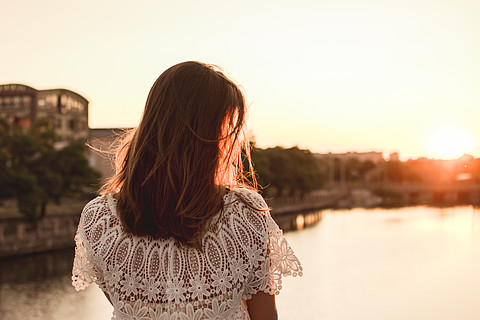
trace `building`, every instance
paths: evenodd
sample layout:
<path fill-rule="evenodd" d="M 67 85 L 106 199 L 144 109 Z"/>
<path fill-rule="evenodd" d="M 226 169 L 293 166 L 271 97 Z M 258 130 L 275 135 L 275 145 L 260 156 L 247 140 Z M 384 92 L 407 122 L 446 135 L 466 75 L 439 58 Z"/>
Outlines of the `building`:
<path fill-rule="evenodd" d="M 88 100 L 79 94 L 66 89 L 58 89 L 38 90 L 29 86 L 21 84 L 5 84 L 0 86 L 0 116 L 10 122 L 20 124 L 26 127 L 30 126 L 40 119 L 44 118 L 48 119 L 52 127 L 56 133 L 59 141 L 69 142 L 75 140 L 85 142 L 88 138 L 89 134 L 88 121 Z"/>
<path fill-rule="evenodd" d="M 390 153 L 389 157 L 389 161 L 400 161 L 399 154 L 398 152 L 392 152 L 394 153 Z"/>
<path fill-rule="evenodd" d="M 382 152 L 369 151 L 371 152 L 357 152 L 335 153 L 328 153 L 324 154 L 316 153 L 315 156 L 320 159 L 334 159 L 336 158 L 340 160 L 345 161 L 349 159 L 355 159 L 361 162 L 370 161 L 376 164 L 382 163 L 385 161 Z"/>

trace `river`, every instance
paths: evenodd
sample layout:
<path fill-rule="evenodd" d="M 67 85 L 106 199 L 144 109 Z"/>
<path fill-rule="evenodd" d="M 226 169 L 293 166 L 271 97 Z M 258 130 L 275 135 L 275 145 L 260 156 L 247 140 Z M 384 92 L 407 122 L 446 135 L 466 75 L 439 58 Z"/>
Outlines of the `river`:
<path fill-rule="evenodd" d="M 384 209 L 329 210 L 323 212 L 321 222 L 305 229 L 286 233 L 287 238 L 304 266 L 304 276 L 300 278 L 284 278 L 282 293 L 276 297 L 280 319 L 291 320 L 319 319 L 324 320 L 404 320 L 408 319 L 457 320 L 480 320 L 480 209 L 467 206 L 445 208 L 415 207 Z M 52 319 L 92 320 L 109 319 L 112 308 L 96 286 L 89 287 L 86 291 L 77 293 L 70 284 L 70 273 L 73 250 L 69 250 L 0 262 L 0 320 L 30 319 Z"/>

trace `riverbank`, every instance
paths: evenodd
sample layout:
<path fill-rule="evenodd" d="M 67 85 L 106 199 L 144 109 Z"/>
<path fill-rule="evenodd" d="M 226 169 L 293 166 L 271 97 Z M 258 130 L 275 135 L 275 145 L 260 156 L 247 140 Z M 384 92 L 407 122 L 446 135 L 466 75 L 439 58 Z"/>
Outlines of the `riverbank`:
<path fill-rule="evenodd" d="M 268 204 L 272 210 L 272 216 L 277 216 L 294 213 L 331 208 L 335 207 L 344 199 L 348 198 L 350 192 L 346 189 L 332 189 L 330 190 L 320 190 L 301 196 L 284 197 L 272 199 L 267 199 Z"/>
<path fill-rule="evenodd" d="M 56 250 L 64 248 L 72 248 L 74 245 L 74 238 L 80 215 L 78 214 L 48 216 L 39 221 L 30 221 L 21 218 L 5 219 L 0 219 L 0 259 L 13 256 L 17 256 Z"/>
<path fill-rule="evenodd" d="M 74 238 L 82 208 L 86 201 L 65 201 L 61 206 L 51 205 L 48 209 L 46 218 L 36 221 L 30 221 L 23 218 L 13 207 L 1 208 L 0 217 L 0 259 L 74 247 Z M 305 214 L 305 212 L 322 209 L 334 206 L 342 196 L 342 193 L 336 193 L 322 191 L 299 198 L 287 198 L 268 200 L 269 206 L 273 208 L 272 215 L 282 229 L 288 231 L 302 229 L 321 220 L 321 213 L 319 212 Z"/>
<path fill-rule="evenodd" d="M 20 217 L 22 216 L 10 208 L 0 207 L 0 259 L 17 256 L 68 248 L 72 248 L 74 244 L 74 237 L 81 211 L 86 201 L 73 201 L 69 200 L 59 206 L 53 205 L 49 207 L 47 216 L 42 220 L 32 222 Z M 329 208 L 353 208 L 358 207 L 367 208 L 392 205 L 392 201 L 387 197 L 380 197 L 366 189 L 333 189 L 329 190 L 320 190 L 301 197 L 286 197 L 274 199 L 267 199 L 267 203 L 272 208 L 271 215 L 283 231 L 299 230 L 319 222 L 322 218 L 321 210 Z M 395 203 L 395 208 L 411 204 L 398 196 L 399 201 Z"/>

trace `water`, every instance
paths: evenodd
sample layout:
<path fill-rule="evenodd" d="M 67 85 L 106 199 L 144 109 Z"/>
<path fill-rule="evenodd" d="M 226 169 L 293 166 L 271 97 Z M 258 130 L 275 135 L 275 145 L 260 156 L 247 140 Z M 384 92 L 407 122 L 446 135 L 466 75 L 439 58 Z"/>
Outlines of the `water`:
<path fill-rule="evenodd" d="M 325 211 L 321 222 L 307 229 L 287 233 L 287 237 L 304 266 L 304 276 L 300 278 L 285 278 L 282 291 L 277 300 L 280 319 L 293 320 L 301 319 L 346 320 L 378 319 L 401 320 L 411 319 L 460 320 L 480 319 L 480 234 L 480 210 L 471 207 L 439 208 L 412 207 L 397 209 Z M 84 320 L 109 319 L 112 309 L 100 290 L 95 285 L 82 292 L 76 292 L 70 284 L 70 271 L 74 253 L 69 250 L 9 261 L 0 262 L 0 320 L 30 319 L 63 319 Z"/>
<path fill-rule="evenodd" d="M 349 211 L 325 212 L 321 223 L 312 228 L 287 234 L 289 240 L 302 260 L 305 270 L 303 279 L 285 279 L 285 289 L 278 299 L 278 307 L 283 319 L 374 320 L 378 319 L 401 320 L 411 319 L 458 320 L 480 319 L 480 273 L 480 210 L 469 207 L 445 208 L 441 209 L 435 208 L 416 207 L 390 210 L 379 209 L 369 210 L 357 209 Z"/>

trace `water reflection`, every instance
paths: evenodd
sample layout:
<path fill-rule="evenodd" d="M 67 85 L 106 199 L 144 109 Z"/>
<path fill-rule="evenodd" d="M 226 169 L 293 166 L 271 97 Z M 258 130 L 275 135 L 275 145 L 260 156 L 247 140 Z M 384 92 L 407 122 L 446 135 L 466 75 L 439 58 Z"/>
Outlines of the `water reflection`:
<path fill-rule="evenodd" d="M 77 320 L 90 319 L 109 319 L 111 315 L 111 308 L 99 289 L 93 286 L 84 292 L 79 293 L 75 292 L 70 279 L 73 260 L 73 249 L 67 249 L 32 256 L 0 261 L 0 319 L 7 320 L 27 319 L 31 320 L 40 319 L 56 320 L 65 319 Z"/>
<path fill-rule="evenodd" d="M 302 230 L 307 227 L 312 226 L 321 221 L 322 217 L 322 211 L 313 211 L 311 212 L 304 212 L 296 214 L 290 214 L 274 216 L 275 220 L 282 230 L 285 232 L 296 230 L 297 231 Z"/>
<path fill-rule="evenodd" d="M 46 254 L 41 254 L 12 259 L 8 260 L 0 261 L 0 284 L 12 283 L 16 284 L 32 282 L 39 282 L 58 278 L 59 276 L 63 277 L 71 271 L 74 253 L 72 249 L 67 249 L 65 250 L 53 251 Z"/>
<path fill-rule="evenodd" d="M 304 266 L 304 277 L 299 279 L 284 279 L 284 291 L 278 297 L 279 312 L 284 319 L 377 320 L 433 319 L 438 320 L 456 319 L 469 320 L 480 319 L 480 305 L 476 301 L 480 295 L 480 211 L 471 207 L 441 208 L 414 207 L 410 208 L 364 210 L 360 209 L 324 212 L 322 223 L 302 231 L 289 233 L 288 238 Z"/>

